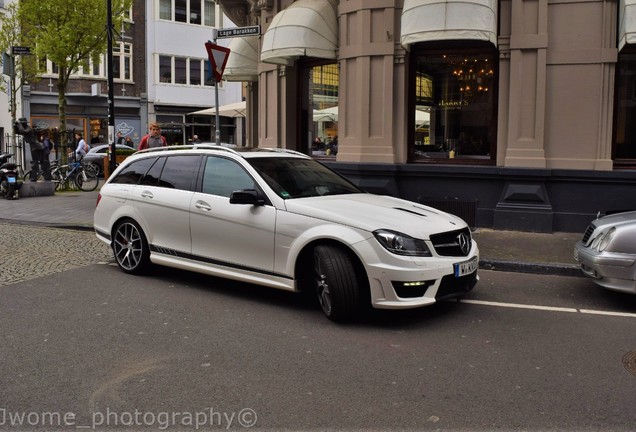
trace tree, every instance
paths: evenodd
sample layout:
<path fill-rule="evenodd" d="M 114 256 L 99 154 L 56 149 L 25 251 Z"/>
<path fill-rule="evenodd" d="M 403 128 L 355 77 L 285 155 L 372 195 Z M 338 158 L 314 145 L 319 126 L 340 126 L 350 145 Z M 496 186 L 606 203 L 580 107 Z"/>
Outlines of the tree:
<path fill-rule="evenodd" d="M 89 59 L 95 62 L 99 62 L 102 54 L 106 53 L 108 32 L 107 25 L 107 2 L 103 0 L 20 0 L 18 13 L 22 30 L 22 40 L 32 46 L 38 59 L 43 60 L 48 59 L 58 67 L 57 89 L 58 93 L 60 131 L 66 133 L 66 90 L 71 74 L 81 66 L 86 66 Z M 112 17 L 113 28 L 120 28 L 124 17 L 123 12 L 130 8 L 132 0 L 112 0 Z"/>
<path fill-rule="evenodd" d="M 8 81 L 0 80 L 0 91 L 8 94 L 10 101 L 9 111 L 11 114 L 11 119 L 15 121 L 16 115 L 16 96 L 21 88 L 26 84 L 37 80 L 37 62 L 35 56 L 29 55 L 17 55 L 12 58 L 5 55 L 5 59 L 13 63 L 13 72 Z M 17 3 L 13 3 L 5 7 L 5 13 L 0 15 L 0 52 L 10 55 L 12 46 L 22 46 L 21 31 L 18 16 L 18 7 Z M 3 64 L 8 70 L 11 66 Z"/>

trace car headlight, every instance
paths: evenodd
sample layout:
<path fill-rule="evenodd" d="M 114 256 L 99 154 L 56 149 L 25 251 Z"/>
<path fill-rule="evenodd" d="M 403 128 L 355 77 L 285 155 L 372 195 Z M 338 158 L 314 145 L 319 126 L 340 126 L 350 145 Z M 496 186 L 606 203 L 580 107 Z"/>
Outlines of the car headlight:
<path fill-rule="evenodd" d="M 432 256 L 431 252 L 424 240 L 416 239 L 407 235 L 398 232 L 387 230 L 377 230 L 373 232 L 375 237 L 382 246 L 390 252 L 398 255 L 409 256 L 429 257 Z"/>
<path fill-rule="evenodd" d="M 600 253 L 601 252 L 605 250 L 609 244 L 613 237 L 616 231 L 616 230 L 613 226 L 601 239 L 598 245 L 598 249 Z"/>

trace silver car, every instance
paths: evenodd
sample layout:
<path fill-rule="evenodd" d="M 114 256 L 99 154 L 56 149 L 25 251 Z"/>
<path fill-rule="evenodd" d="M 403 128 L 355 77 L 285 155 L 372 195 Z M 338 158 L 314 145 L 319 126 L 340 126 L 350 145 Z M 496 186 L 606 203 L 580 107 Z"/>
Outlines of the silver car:
<path fill-rule="evenodd" d="M 605 288 L 627 293 L 636 294 L 636 211 L 619 213 L 598 218 L 590 223 L 582 239 L 576 243 L 574 250 L 574 258 L 579 263 L 584 274 L 592 279 L 599 285 Z"/>

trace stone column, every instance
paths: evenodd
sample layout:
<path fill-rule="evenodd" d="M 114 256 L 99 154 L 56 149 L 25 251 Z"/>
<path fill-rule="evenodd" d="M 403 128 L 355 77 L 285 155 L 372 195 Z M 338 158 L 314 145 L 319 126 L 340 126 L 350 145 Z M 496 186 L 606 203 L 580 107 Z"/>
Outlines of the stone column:
<path fill-rule="evenodd" d="M 548 0 L 518 0 L 510 2 L 510 17 L 511 21 L 509 47 L 510 56 L 508 100 L 505 105 L 508 109 L 507 117 L 508 123 L 507 135 L 499 138 L 499 145 L 503 145 L 506 149 L 504 160 L 504 166 L 546 168 L 545 143 L 545 122 L 548 33 Z"/>
<path fill-rule="evenodd" d="M 340 31 L 339 61 L 340 73 L 338 133 L 339 146 L 338 161 L 392 163 L 406 161 L 406 116 L 405 107 L 406 75 L 403 50 L 399 42 L 399 32 L 396 28 L 401 10 L 401 1 L 391 0 L 348 0 L 339 2 L 338 11 Z"/>

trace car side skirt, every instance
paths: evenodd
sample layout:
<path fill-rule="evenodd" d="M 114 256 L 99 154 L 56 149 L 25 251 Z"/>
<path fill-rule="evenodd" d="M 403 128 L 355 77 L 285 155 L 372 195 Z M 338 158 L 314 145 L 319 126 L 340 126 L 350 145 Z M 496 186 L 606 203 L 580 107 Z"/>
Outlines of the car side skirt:
<path fill-rule="evenodd" d="M 212 259 L 153 245 L 150 245 L 150 259 L 152 263 L 160 265 L 192 271 L 217 277 L 225 278 L 290 291 L 298 291 L 295 280 L 291 276 L 254 268 L 237 263 L 233 263 Z"/>

